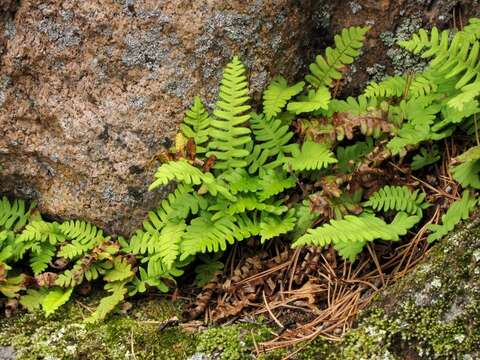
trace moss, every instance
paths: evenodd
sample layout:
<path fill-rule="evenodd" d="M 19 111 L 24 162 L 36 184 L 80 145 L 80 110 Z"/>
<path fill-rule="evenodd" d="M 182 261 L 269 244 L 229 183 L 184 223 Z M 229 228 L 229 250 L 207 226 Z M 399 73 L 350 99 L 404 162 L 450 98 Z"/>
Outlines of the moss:
<path fill-rule="evenodd" d="M 196 350 L 199 353 L 205 354 L 212 358 L 223 360 L 229 360 L 252 359 L 252 353 L 258 345 L 258 343 L 268 340 L 272 336 L 268 328 L 264 325 L 250 324 L 237 324 L 226 327 L 213 327 L 203 332 L 198 336 Z M 276 356 L 271 354 L 269 359 L 277 358 Z"/>
<path fill-rule="evenodd" d="M 89 308 L 94 308 L 102 294 L 97 294 L 94 298 L 83 299 L 79 302 L 71 302 L 48 319 L 41 313 L 22 313 L 13 318 L 0 320 L 0 350 L 13 347 L 17 360 L 50 359 L 91 359 L 94 353 L 96 360 L 117 359 L 160 359 L 164 360 L 189 359 L 250 359 L 256 345 L 273 337 L 268 327 L 261 324 L 237 324 L 212 328 L 194 333 L 187 333 L 179 327 L 170 327 L 159 331 L 159 326 L 163 321 L 179 315 L 181 304 L 157 299 L 146 299 L 134 301 L 132 311 L 128 314 L 114 314 L 101 323 L 94 325 L 88 325 L 82 321 L 89 313 Z"/>
<path fill-rule="evenodd" d="M 52 317 L 47 319 L 40 313 L 26 313 L 11 319 L 6 319 L 1 322 L 0 329 L 0 346 L 14 346 L 17 360 L 38 359 L 91 359 L 94 353 L 96 359 L 128 359 L 132 358 L 143 359 L 184 359 L 194 352 L 194 336 L 177 329 L 158 330 L 158 323 L 175 315 L 178 310 L 176 306 L 163 300 L 149 300 L 139 301 L 129 316 L 119 314 L 112 316 L 103 323 L 95 325 L 87 325 L 82 321 L 88 312 L 83 306 L 89 307 L 97 299 L 90 299 L 82 306 L 72 302 Z"/>

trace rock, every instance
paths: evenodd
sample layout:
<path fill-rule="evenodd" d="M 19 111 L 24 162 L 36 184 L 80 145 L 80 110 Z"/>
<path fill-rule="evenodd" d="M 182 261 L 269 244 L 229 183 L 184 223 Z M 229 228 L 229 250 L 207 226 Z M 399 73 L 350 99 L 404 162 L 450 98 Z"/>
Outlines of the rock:
<path fill-rule="evenodd" d="M 363 55 L 349 69 L 344 87 L 344 94 L 359 93 L 370 80 L 378 81 L 388 74 L 394 74 L 398 75 L 422 69 L 425 63 L 417 57 L 398 47 L 397 41 L 409 38 L 422 27 L 430 28 L 434 25 L 442 29 L 460 27 L 470 18 L 480 16 L 480 0 L 356 0 L 346 1 L 338 0 L 326 2 L 322 9 L 322 13 L 327 14 L 330 21 L 323 26 L 322 34 L 326 31 L 331 35 L 336 33 L 349 26 L 367 25 L 371 26 L 363 51 Z"/>
<path fill-rule="evenodd" d="M 252 90 L 258 94 L 270 76 L 282 73 L 290 78 L 303 68 L 311 20 L 311 0 L 248 1 L 236 0 L 229 1 L 143 0 L 95 1 L 27 0 L 19 2 L 2 0 L 0 4 L 0 47 L 2 51 L 0 74 L 0 191 L 16 196 L 37 199 L 42 212 L 61 218 L 78 218 L 91 221 L 111 232 L 129 233 L 139 225 L 148 209 L 153 208 L 161 194 L 148 193 L 146 189 L 158 164 L 155 157 L 170 141 L 194 95 L 199 93 L 210 106 L 214 100 L 222 68 L 233 55 L 239 55 L 249 67 Z"/>
<path fill-rule="evenodd" d="M 16 356 L 14 348 L 11 346 L 0 346 L 0 360 L 14 360 Z"/>

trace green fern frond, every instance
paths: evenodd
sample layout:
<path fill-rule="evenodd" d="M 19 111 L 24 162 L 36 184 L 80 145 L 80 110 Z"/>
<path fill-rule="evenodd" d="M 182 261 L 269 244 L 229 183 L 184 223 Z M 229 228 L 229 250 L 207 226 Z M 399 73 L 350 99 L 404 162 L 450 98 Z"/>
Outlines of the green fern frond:
<path fill-rule="evenodd" d="M 364 142 L 358 141 L 354 144 L 346 147 L 338 146 L 336 150 L 336 156 L 338 160 L 337 166 L 341 173 L 345 174 L 351 172 L 355 164 L 363 157 L 369 154 L 373 149 L 373 141 L 370 137 Z"/>
<path fill-rule="evenodd" d="M 202 154 L 207 151 L 206 145 L 209 138 L 209 127 L 211 122 L 211 118 L 205 109 L 203 104 L 199 97 L 195 96 L 193 106 L 187 111 L 180 128 L 183 134 L 187 138 L 193 138 L 196 145 L 196 153 Z"/>
<path fill-rule="evenodd" d="M 134 275 L 131 265 L 125 260 L 119 257 L 116 257 L 113 262 L 113 268 L 107 271 L 103 277 L 103 281 L 104 280 L 108 282 L 113 282 L 126 280 Z"/>
<path fill-rule="evenodd" d="M 165 226 L 162 230 L 158 240 L 158 246 L 156 246 L 155 251 L 161 258 L 164 263 L 167 270 L 171 269 L 173 264 L 177 258 L 180 252 L 180 245 L 181 241 L 186 229 L 185 221 L 182 221 L 178 223 L 170 223 Z"/>
<path fill-rule="evenodd" d="M 234 201 L 235 197 L 231 195 L 227 188 L 210 173 L 204 173 L 199 169 L 193 166 L 187 160 L 177 160 L 161 165 L 154 175 L 156 179 L 149 187 L 149 191 L 153 190 L 174 180 L 189 185 L 202 185 L 211 195 L 215 196 L 220 193 L 227 198 Z"/>
<path fill-rule="evenodd" d="M 427 237 L 427 241 L 431 243 L 432 242 L 440 239 L 450 232 L 461 220 L 465 220 L 469 217 L 471 212 L 475 209 L 478 202 L 476 198 L 472 197 L 469 191 L 465 190 L 462 195 L 462 198 L 452 203 L 448 210 L 442 217 L 442 224 L 432 224 L 428 225 L 428 229 L 433 232 Z"/>
<path fill-rule="evenodd" d="M 102 320 L 112 311 L 123 301 L 128 290 L 127 289 L 124 282 L 116 282 L 112 283 L 108 283 L 104 288 L 112 294 L 101 299 L 99 305 L 91 315 L 85 321 L 88 323 L 96 323 Z"/>
<path fill-rule="evenodd" d="M 432 150 L 429 150 L 425 148 L 421 148 L 420 150 L 420 154 L 416 154 L 413 158 L 411 164 L 412 171 L 413 170 L 418 170 L 425 167 L 435 163 L 441 158 L 437 148 L 433 148 Z"/>
<path fill-rule="evenodd" d="M 477 39 L 480 39 L 480 19 L 478 18 L 473 18 L 469 19 L 469 22 L 463 29 L 464 32 L 471 34 Z"/>
<path fill-rule="evenodd" d="M 341 34 L 335 35 L 334 40 L 336 48 L 328 47 L 325 52 L 325 57 L 318 55 L 315 62 L 309 66 L 310 74 L 305 77 L 306 81 L 310 83 L 313 87 L 319 88 L 323 86 L 330 86 L 334 80 L 338 80 L 342 78 L 341 68 L 346 65 L 351 64 L 355 58 L 360 54 L 359 50 L 363 45 L 364 38 L 370 27 L 350 27 L 342 30 Z"/>
<path fill-rule="evenodd" d="M 195 284 L 200 287 L 204 286 L 212 280 L 216 274 L 220 273 L 224 269 L 224 264 L 214 257 L 212 258 L 202 258 L 205 262 L 199 265 L 195 268 L 195 273 L 196 275 L 195 280 Z"/>
<path fill-rule="evenodd" d="M 332 220 L 328 223 L 314 229 L 308 230 L 307 234 L 303 235 L 292 244 L 296 247 L 307 245 L 324 246 L 332 243 L 334 244 L 339 243 L 343 244 L 353 242 L 363 242 L 372 241 L 378 239 L 394 241 L 399 240 L 400 236 L 405 235 L 409 229 L 419 221 L 419 216 L 409 216 L 404 213 L 398 213 L 392 223 L 388 224 L 383 220 L 371 214 L 363 214 L 359 216 L 347 215 L 342 220 Z"/>
<path fill-rule="evenodd" d="M 19 301 L 21 305 L 29 311 L 33 312 L 40 309 L 43 301 L 46 295 L 48 294 L 49 290 L 45 288 L 40 288 L 39 290 L 31 289 L 27 289 L 26 294 L 21 296 Z"/>
<path fill-rule="evenodd" d="M 426 71 L 426 72 L 416 75 L 412 81 L 408 89 L 409 96 L 417 97 L 426 96 L 438 90 L 439 79 L 435 78 L 433 71 Z"/>
<path fill-rule="evenodd" d="M 348 241 L 341 240 L 336 242 L 333 246 L 334 248 L 342 258 L 347 260 L 353 262 L 356 258 L 363 250 L 364 247 L 367 243 L 367 241 L 354 241 L 356 242 Z"/>
<path fill-rule="evenodd" d="M 42 308 L 46 316 L 53 314 L 57 310 L 69 300 L 73 291 L 73 288 L 65 289 L 58 288 L 54 288 L 49 291 L 47 295 L 43 299 L 42 304 Z"/>
<path fill-rule="evenodd" d="M 476 146 L 471 148 L 456 158 L 456 160 L 459 164 L 451 168 L 453 178 L 465 188 L 470 186 L 476 189 L 480 189 L 480 146 Z"/>
<path fill-rule="evenodd" d="M 285 168 L 295 171 L 318 170 L 328 167 L 329 165 L 338 162 L 334 155 L 326 145 L 307 140 L 303 145 L 301 151 L 294 153 L 291 158 L 286 158 L 285 164 Z"/>
<path fill-rule="evenodd" d="M 258 199 L 254 194 L 246 194 L 237 197 L 237 201 L 228 205 L 225 212 L 230 215 L 234 215 L 239 213 L 243 213 L 247 211 L 259 210 L 260 211 L 279 215 L 288 210 L 286 206 L 269 204 L 264 203 Z M 214 205 L 208 210 L 216 210 Z"/>
<path fill-rule="evenodd" d="M 331 97 L 331 95 L 328 89 L 324 87 L 321 87 L 315 91 L 316 90 L 310 90 L 306 96 L 299 99 L 300 101 L 289 102 L 287 106 L 287 110 L 295 114 L 307 113 L 322 109 L 327 110 Z"/>
<path fill-rule="evenodd" d="M 263 213 L 261 218 L 260 225 L 260 230 L 261 242 L 264 243 L 265 241 L 289 232 L 294 229 L 296 221 L 296 217 L 294 215 L 295 211 L 290 211 L 283 217 L 271 214 Z"/>
<path fill-rule="evenodd" d="M 387 144 L 387 148 L 391 150 L 394 154 L 398 154 L 401 152 L 408 146 L 416 145 L 424 141 L 435 139 L 436 134 L 432 131 L 431 126 L 434 122 L 436 118 L 436 114 L 440 111 L 440 108 L 434 104 L 430 104 L 429 100 L 425 98 L 417 98 L 406 101 L 402 101 L 399 106 L 404 116 L 404 118 L 408 120 L 400 129 L 394 138 Z"/>
<path fill-rule="evenodd" d="M 334 99 L 330 102 L 329 107 L 329 116 L 331 116 L 335 113 L 350 113 L 353 115 L 361 115 L 367 113 L 372 110 L 376 110 L 378 107 L 378 101 L 376 97 L 369 98 L 365 95 L 361 95 L 356 98 L 352 97 L 348 97 L 346 100 L 342 100 Z"/>
<path fill-rule="evenodd" d="M 416 214 L 430 205 L 425 202 L 426 193 L 416 189 L 413 193 L 407 186 L 390 186 L 388 185 L 383 187 L 369 197 L 367 201 L 363 205 L 366 207 L 370 207 L 377 211 L 382 211 L 386 212 L 390 210 L 402 211 L 411 214 Z"/>
<path fill-rule="evenodd" d="M 29 209 L 25 209 L 25 202 L 22 200 L 15 200 L 11 203 L 5 196 L 0 201 L 0 229 L 13 230 L 17 231 L 25 226 L 28 220 L 30 213 L 35 207 L 37 203 L 31 202 Z"/>
<path fill-rule="evenodd" d="M 427 58 L 432 57 L 430 67 L 436 69 L 445 73 L 445 78 L 456 78 L 456 89 L 460 89 L 461 93 L 449 100 L 448 104 L 453 107 L 462 110 L 465 104 L 471 101 L 480 94 L 480 61 L 479 57 L 480 43 L 475 35 L 469 31 L 458 31 L 450 41 L 449 36 L 449 32 L 446 30 L 440 33 L 436 27 L 433 27 L 429 35 L 425 30 L 421 29 L 418 34 L 415 34 L 411 40 L 400 42 L 400 45 L 415 53 L 419 53 L 423 51 L 422 57 Z"/>
<path fill-rule="evenodd" d="M 222 176 L 228 184 L 230 191 L 235 195 L 240 192 L 256 192 L 262 189 L 262 185 L 261 181 L 259 177 L 250 175 L 244 168 L 239 168 L 233 169 L 223 173 Z"/>
<path fill-rule="evenodd" d="M 257 194 L 260 201 L 264 201 L 282 192 L 287 189 L 294 187 L 296 184 L 296 179 L 293 175 L 288 175 L 282 171 L 271 169 L 267 169 L 264 173 L 260 175 L 260 190 Z"/>
<path fill-rule="evenodd" d="M 56 222 L 48 222 L 41 220 L 37 220 L 28 224 L 17 239 L 18 242 L 30 242 L 34 243 L 43 242 L 47 242 L 53 245 L 64 241 L 66 238 L 64 234 L 61 230 L 60 225 Z"/>
<path fill-rule="evenodd" d="M 407 84 L 406 78 L 399 76 L 389 76 L 383 80 L 379 83 L 373 82 L 369 84 L 366 88 L 364 93 L 367 98 L 375 97 L 379 98 L 380 97 L 400 97 L 404 94 Z"/>
<path fill-rule="evenodd" d="M 55 255 L 56 246 L 51 244 L 47 243 L 32 252 L 32 254 L 29 260 L 30 265 L 34 273 L 34 275 L 38 275 L 46 269 L 47 269 L 48 265 L 52 260 Z"/>
<path fill-rule="evenodd" d="M 97 241 L 91 241 L 86 244 L 81 244 L 79 240 L 75 240 L 70 243 L 63 244 L 58 252 L 57 256 L 62 257 L 66 259 L 73 259 L 79 257 L 83 255 L 94 247 Z"/>
<path fill-rule="evenodd" d="M 192 220 L 190 226 L 188 226 L 181 245 L 181 260 L 185 259 L 189 256 L 198 253 L 222 251 L 226 249 L 227 244 L 232 244 L 236 241 L 240 241 L 244 239 L 258 234 L 260 230 L 258 224 L 256 224 L 246 216 L 233 216 L 227 215 L 212 222 L 210 215 L 205 215 Z"/>
<path fill-rule="evenodd" d="M 78 220 L 64 221 L 59 227 L 62 232 L 68 239 L 73 240 L 77 240 L 82 244 L 99 243 L 105 240 L 102 230 L 91 224 L 83 221 Z"/>
<path fill-rule="evenodd" d="M 175 161 L 169 162 L 161 165 L 154 175 L 155 179 L 149 187 L 149 192 L 163 185 L 166 185 L 172 181 L 175 181 L 189 185 L 198 185 L 208 181 L 213 181 L 213 177 L 208 173 L 204 173 L 199 169 L 190 164 L 187 160 L 182 159 Z"/>
<path fill-rule="evenodd" d="M 405 40 L 399 41 L 399 45 L 412 53 L 417 54 L 425 50 L 427 51 L 421 57 L 430 57 L 437 53 L 444 52 L 448 51 L 449 47 L 449 31 L 445 30 L 440 33 L 437 27 L 433 27 L 430 35 L 423 29 L 419 30 L 418 34 L 414 34 L 410 40 Z"/>
<path fill-rule="evenodd" d="M 210 150 L 207 154 L 208 158 L 213 155 L 216 158 L 215 169 L 225 169 L 239 167 L 245 167 L 247 164 L 244 158 L 248 155 L 248 151 L 243 147 L 251 141 L 249 128 L 243 126 L 250 118 L 249 110 L 250 106 L 246 104 L 249 99 L 248 92 L 248 83 L 245 74 L 245 67 L 235 56 L 232 61 L 226 66 L 221 83 L 219 94 L 219 100 L 214 111 L 215 118 L 211 120 L 211 126 L 209 130 L 209 134 L 212 140 L 209 145 Z"/>
<path fill-rule="evenodd" d="M 154 233 L 160 231 L 169 221 L 183 219 L 187 218 L 191 214 L 195 215 L 202 209 L 206 209 L 208 203 L 206 199 L 194 192 L 192 187 L 188 185 L 180 184 L 174 192 L 170 193 L 166 199 L 162 200 L 159 207 L 155 211 L 151 211 L 148 213 L 148 217 L 143 223 L 144 229 L 148 232 Z"/>
<path fill-rule="evenodd" d="M 289 87 L 286 79 L 282 76 L 278 76 L 272 81 L 265 91 L 263 95 L 263 102 L 264 112 L 267 118 L 270 119 L 280 113 L 290 99 L 301 92 L 303 89 L 305 84 L 303 81 Z"/>
<path fill-rule="evenodd" d="M 251 154 L 248 158 L 249 167 L 248 171 L 252 174 L 265 165 L 270 159 L 275 159 L 267 166 L 272 167 L 280 166 L 283 164 L 277 160 L 286 153 L 290 153 L 293 148 L 290 143 L 290 142 L 294 135 L 289 129 L 288 125 L 283 125 L 280 119 L 269 119 L 262 115 L 252 114 L 251 125 L 257 143 L 255 145 Z"/>

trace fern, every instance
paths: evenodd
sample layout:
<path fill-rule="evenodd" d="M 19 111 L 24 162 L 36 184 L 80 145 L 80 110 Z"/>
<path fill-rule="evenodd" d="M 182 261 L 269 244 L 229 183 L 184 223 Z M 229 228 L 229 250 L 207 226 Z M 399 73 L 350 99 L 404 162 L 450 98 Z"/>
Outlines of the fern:
<path fill-rule="evenodd" d="M 410 216 L 400 211 L 390 225 L 378 217 L 371 214 L 364 214 L 360 216 L 347 215 L 341 220 L 332 220 L 328 223 L 314 229 L 310 229 L 306 234 L 302 236 L 293 243 L 294 248 L 305 245 L 325 246 L 332 243 L 342 249 L 342 253 L 347 256 L 349 260 L 353 260 L 353 255 L 357 253 L 360 246 L 359 242 L 364 244 L 368 241 L 372 241 L 378 239 L 393 241 L 399 240 L 401 235 L 405 235 L 410 228 L 418 222 L 419 216 Z M 353 248 L 349 250 L 347 249 L 350 243 L 352 243 Z"/>
<path fill-rule="evenodd" d="M 260 188 L 258 192 L 258 197 L 260 201 L 264 201 L 282 192 L 287 189 L 294 187 L 296 185 L 296 181 L 295 177 L 286 175 L 283 171 L 267 169 L 264 173 L 260 175 Z"/>
<path fill-rule="evenodd" d="M 289 87 L 286 79 L 282 76 L 278 76 L 273 80 L 265 91 L 263 95 L 263 102 L 264 112 L 267 118 L 270 119 L 278 115 L 285 106 L 290 99 L 301 92 L 303 89 L 305 84 L 304 82 L 300 82 L 290 87 Z"/>
<path fill-rule="evenodd" d="M 292 171 L 319 170 L 328 167 L 329 165 L 337 162 L 333 154 L 326 145 L 307 140 L 304 143 L 301 150 L 293 154 L 292 158 L 287 158 L 285 162 L 285 167 L 294 170 Z"/>
<path fill-rule="evenodd" d="M 38 243 L 39 242 L 47 242 L 52 245 L 62 242 L 66 239 L 66 237 L 60 228 L 59 224 L 56 222 L 49 223 L 42 220 L 37 220 L 25 226 L 26 227 L 22 232 L 17 241 L 20 242 Z"/>
<path fill-rule="evenodd" d="M 398 76 L 389 76 L 380 83 L 373 82 L 368 85 L 364 92 L 365 96 L 369 98 L 374 97 L 378 98 L 381 97 L 400 97 L 404 95 L 407 84 L 407 82 L 404 77 Z"/>
<path fill-rule="evenodd" d="M 429 66 L 443 70 L 446 78 L 457 78 L 455 87 L 462 92 L 449 100 L 449 105 L 460 110 L 469 102 L 480 94 L 480 61 L 478 56 L 480 48 L 480 44 L 476 37 L 472 35 L 472 31 L 460 31 L 456 33 L 450 41 L 449 36 L 449 32 L 446 30 L 440 33 L 436 27 L 433 27 L 429 35 L 425 30 L 421 29 L 418 34 L 415 34 L 411 40 L 400 42 L 400 45 L 415 53 L 419 53 L 423 51 L 422 57 L 426 58 L 433 57 Z M 476 25 L 472 25 L 470 29 L 474 29 Z"/>
<path fill-rule="evenodd" d="M 155 174 L 155 180 L 149 187 L 149 191 L 153 190 L 174 180 L 178 182 L 190 185 L 198 185 L 207 182 L 213 182 L 214 180 L 212 175 L 203 173 L 201 170 L 193 166 L 187 160 L 178 160 L 178 161 L 166 163 L 159 167 Z"/>
<path fill-rule="evenodd" d="M 462 193 L 462 198 L 452 203 L 448 210 L 442 217 L 442 224 L 431 224 L 427 227 L 433 232 L 427 237 L 427 241 L 431 243 L 432 242 L 440 239 L 453 229 L 460 221 L 468 218 L 470 214 L 475 208 L 478 202 L 476 198 L 472 198 L 470 192 L 467 190 Z"/>
<path fill-rule="evenodd" d="M 211 218 L 211 216 L 206 215 L 193 219 L 184 236 L 184 240 L 182 243 L 181 259 L 185 259 L 189 256 L 197 253 L 222 251 L 226 249 L 227 243 L 232 244 L 236 241 L 240 241 L 246 238 L 259 234 L 260 230 L 259 226 L 246 216 L 241 217 L 237 216 L 226 215 L 214 221 Z"/>
<path fill-rule="evenodd" d="M 440 155 L 437 148 L 434 148 L 430 151 L 425 148 L 421 148 L 420 150 L 420 154 L 416 154 L 413 158 L 411 165 L 412 170 L 418 170 L 425 167 L 435 163 L 439 161 L 440 159 Z"/>
<path fill-rule="evenodd" d="M 212 280 L 215 276 L 217 274 L 223 270 L 224 265 L 219 259 L 221 253 L 218 253 L 212 257 L 203 256 L 199 258 L 204 262 L 196 267 L 195 272 L 196 276 L 195 277 L 195 284 L 200 287 L 204 286 Z"/>
<path fill-rule="evenodd" d="M 402 101 L 399 106 L 404 116 L 409 121 L 403 125 L 396 135 L 386 146 L 395 154 L 402 152 L 407 146 L 416 145 L 424 141 L 431 140 L 438 140 L 444 136 L 441 134 L 437 135 L 433 133 L 431 126 L 434 122 L 437 114 L 440 110 L 438 106 L 430 104 L 429 98 L 417 98 L 406 101 Z"/>
<path fill-rule="evenodd" d="M 94 323 L 98 322 L 106 317 L 117 305 L 123 301 L 128 290 L 127 289 L 124 282 L 116 282 L 105 285 L 105 289 L 112 294 L 108 296 L 101 299 L 100 303 L 96 309 L 85 321 L 89 323 Z"/>
<path fill-rule="evenodd" d="M 107 272 L 103 277 L 104 280 L 108 282 L 113 282 L 126 280 L 135 274 L 133 273 L 131 265 L 127 262 L 119 257 L 117 257 L 113 263 L 113 268 Z"/>
<path fill-rule="evenodd" d="M 452 174 L 454 179 L 458 182 L 464 187 L 472 187 L 476 189 L 480 189 L 480 146 L 476 146 L 471 148 L 456 158 L 456 160 L 459 164 L 451 168 Z"/>
<path fill-rule="evenodd" d="M 287 107 L 287 110 L 298 115 L 302 113 L 311 112 L 322 109 L 328 109 L 328 107 L 331 97 L 330 93 L 327 88 L 322 87 L 315 91 L 311 89 L 306 96 L 301 98 L 300 101 L 290 102 Z"/>
<path fill-rule="evenodd" d="M 91 224 L 83 221 L 77 220 L 67 221 L 61 224 L 59 227 L 63 234 L 72 240 L 76 240 L 83 244 L 99 243 L 105 239 L 103 231 Z"/>
<path fill-rule="evenodd" d="M 193 138 L 196 145 L 196 153 L 202 154 L 207 151 L 206 145 L 208 141 L 209 137 L 209 130 L 211 119 L 204 107 L 204 106 L 199 97 L 195 97 L 194 102 L 191 108 L 187 111 L 180 128 L 183 134 L 187 138 Z"/>
<path fill-rule="evenodd" d="M 44 245 L 33 251 L 30 260 L 30 265 L 35 275 L 37 275 L 47 269 L 48 265 L 52 260 L 54 258 L 55 254 L 56 247 L 51 244 L 44 244 Z"/>
<path fill-rule="evenodd" d="M 341 146 L 337 147 L 336 154 L 338 161 L 337 166 L 340 172 L 345 174 L 352 171 L 355 164 L 363 157 L 370 153 L 373 149 L 373 142 L 371 138 L 369 138 L 364 142 L 359 141 L 352 145 L 344 147 Z"/>
<path fill-rule="evenodd" d="M 262 216 L 260 223 L 260 230 L 261 242 L 263 243 L 267 240 L 271 239 L 280 235 L 285 234 L 293 230 L 295 226 L 296 218 L 294 215 L 295 211 L 289 211 L 286 217 L 282 217 L 264 213 Z"/>
<path fill-rule="evenodd" d="M 250 120 L 250 116 L 247 112 L 251 107 L 245 103 L 249 100 L 248 91 L 248 86 L 245 74 L 245 68 L 238 58 L 234 57 L 232 61 L 227 66 L 222 77 L 219 95 L 220 99 L 216 104 L 216 108 L 214 111 L 215 118 L 211 120 L 211 126 L 209 130 L 209 134 L 212 140 L 209 145 L 210 150 L 207 154 L 208 157 L 215 156 L 216 160 L 215 169 L 226 169 L 236 167 L 245 167 L 247 163 L 244 158 L 248 155 L 248 151 L 243 147 L 251 141 L 250 134 L 250 130 L 242 125 Z"/>
<path fill-rule="evenodd" d="M 252 176 L 243 168 L 236 168 L 238 169 L 233 169 L 222 174 L 222 177 L 228 184 L 230 191 L 235 195 L 240 192 L 256 192 L 262 189 L 261 179 L 257 176 Z"/>
<path fill-rule="evenodd" d="M 426 194 L 418 190 L 411 192 L 410 189 L 405 186 L 389 186 L 387 185 L 369 197 L 368 201 L 364 203 L 364 207 L 370 207 L 377 211 L 382 211 L 386 212 L 390 210 L 401 211 L 411 214 L 416 214 L 430 205 L 424 201 Z"/>
<path fill-rule="evenodd" d="M 69 300 L 73 291 L 73 287 L 65 290 L 60 288 L 54 288 L 48 292 L 43 299 L 41 304 L 46 316 L 53 314 L 57 310 Z"/>
<path fill-rule="evenodd" d="M 366 32 L 370 29 L 367 27 L 351 27 L 342 30 L 342 32 L 334 37 L 335 49 L 328 47 L 325 52 L 325 57 L 318 55 L 314 63 L 309 66 L 310 74 L 305 77 L 306 81 L 310 83 L 313 87 L 319 88 L 323 86 L 330 86 L 334 80 L 338 80 L 342 78 L 341 68 L 344 66 L 352 63 L 355 57 L 359 55 L 359 49 L 362 47 Z"/>
<path fill-rule="evenodd" d="M 269 159 L 274 158 L 276 159 L 267 165 L 269 168 L 274 168 L 282 165 L 282 158 L 285 153 L 290 153 L 296 148 L 289 143 L 293 137 L 293 133 L 289 129 L 288 125 L 283 125 L 281 121 L 277 119 L 272 119 L 268 120 L 268 118 L 260 115 L 252 114 L 251 124 L 255 139 L 259 143 L 254 146 L 252 153 L 248 158 L 250 165 L 248 170 L 251 174 L 256 172 L 267 163 Z"/>
<path fill-rule="evenodd" d="M 29 209 L 25 209 L 25 202 L 22 200 L 14 200 L 11 204 L 5 196 L 0 201 L 0 229 L 12 230 L 16 231 L 24 227 L 28 220 L 31 211 L 35 208 L 36 205 L 33 201 L 30 205 Z"/>

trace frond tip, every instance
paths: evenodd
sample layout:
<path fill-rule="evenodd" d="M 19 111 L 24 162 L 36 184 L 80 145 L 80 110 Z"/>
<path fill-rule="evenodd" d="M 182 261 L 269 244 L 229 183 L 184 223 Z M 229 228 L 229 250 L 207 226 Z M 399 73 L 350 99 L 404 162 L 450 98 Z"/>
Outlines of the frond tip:
<path fill-rule="evenodd" d="M 248 90 L 248 83 L 245 75 L 246 69 L 236 56 L 232 61 L 226 66 L 221 83 L 219 94 L 219 101 L 217 101 L 214 113 L 215 118 L 211 120 L 211 125 L 209 133 L 212 140 L 209 145 L 210 150 L 207 154 L 207 157 L 214 156 L 217 160 L 215 164 L 215 169 L 225 169 L 237 167 L 245 167 L 247 163 L 244 158 L 250 153 L 243 147 L 251 141 L 249 128 L 241 126 L 251 119 L 248 111 L 250 107 L 247 103 L 249 99 Z"/>
<path fill-rule="evenodd" d="M 263 100 L 264 112 L 268 119 L 276 116 L 285 106 L 287 102 L 293 97 L 298 94 L 302 91 L 305 84 L 303 81 L 289 87 L 286 79 L 282 76 L 278 76 L 273 80 L 265 91 L 263 96 Z"/>
<path fill-rule="evenodd" d="M 315 170 L 319 170 L 328 167 L 329 165 L 338 162 L 334 155 L 326 145 L 307 140 L 303 145 L 301 151 L 295 152 L 291 158 L 286 158 L 285 167 L 294 171 Z"/>
<path fill-rule="evenodd" d="M 462 193 L 462 198 L 456 201 L 451 205 L 447 211 L 442 217 L 442 224 L 430 224 L 427 228 L 433 232 L 427 238 L 427 242 L 432 242 L 440 239 L 444 236 L 448 234 L 460 221 L 468 218 L 470 214 L 475 208 L 478 202 L 477 198 L 473 198 L 468 190 L 467 190 Z"/>
<path fill-rule="evenodd" d="M 377 211 L 384 211 L 386 212 L 390 210 L 403 211 L 411 214 L 415 214 L 429 206 L 429 204 L 425 202 L 425 198 L 426 194 L 418 190 L 411 192 L 409 188 L 405 186 L 391 186 L 387 185 L 382 188 L 370 196 L 368 200 L 364 204 L 365 207 L 370 207 Z"/>
<path fill-rule="evenodd" d="M 308 232 L 292 244 L 296 247 L 307 245 L 324 246 L 332 243 L 336 249 L 339 250 L 341 255 L 353 261 L 356 255 L 363 247 L 366 242 L 378 239 L 393 241 L 399 240 L 400 236 L 405 235 L 409 229 L 417 223 L 421 219 L 417 216 L 410 216 L 403 212 L 397 214 L 392 223 L 388 224 L 383 220 L 371 214 L 363 214 L 359 216 L 347 215 L 341 220 L 332 220 L 328 223 L 317 228 L 308 230 Z"/>
<path fill-rule="evenodd" d="M 334 80 L 338 80 L 342 78 L 341 68 L 345 65 L 351 64 L 355 58 L 360 54 L 359 50 L 363 45 L 364 38 L 370 27 L 350 27 L 342 30 L 341 34 L 335 35 L 334 39 L 336 48 L 328 47 L 325 52 L 325 57 L 318 55 L 315 62 L 309 66 L 310 72 L 305 78 L 311 85 L 317 88 L 324 86 L 330 86 Z"/>

